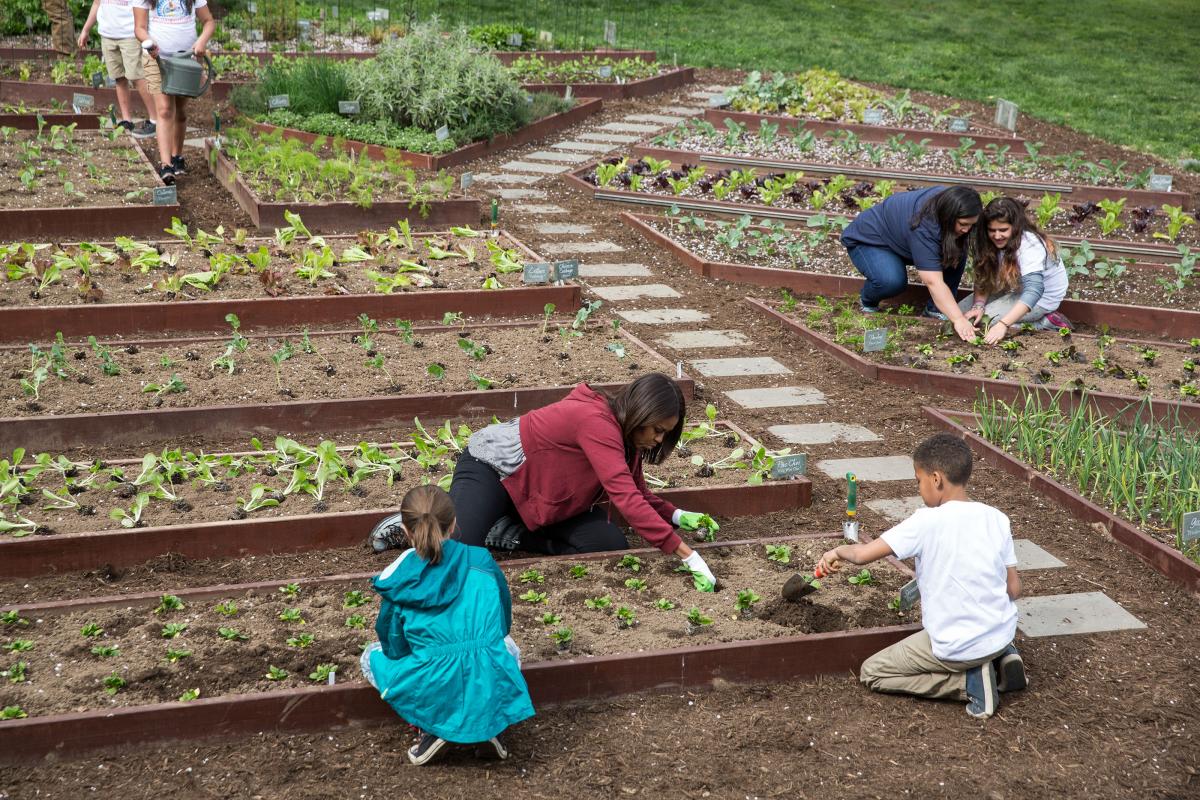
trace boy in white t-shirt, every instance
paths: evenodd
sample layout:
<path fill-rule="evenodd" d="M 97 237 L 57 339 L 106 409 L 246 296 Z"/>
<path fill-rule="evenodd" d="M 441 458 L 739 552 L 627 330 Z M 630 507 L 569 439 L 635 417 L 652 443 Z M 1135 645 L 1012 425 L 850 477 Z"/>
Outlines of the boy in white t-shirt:
<path fill-rule="evenodd" d="M 839 546 L 825 553 L 817 564 L 818 571 L 836 572 L 844 561 L 860 566 L 890 555 L 903 559 L 916 556 L 916 575 L 922 601 L 922 630 L 872 656 L 862 666 L 859 679 L 874 691 L 966 700 L 968 715 L 983 719 L 992 716 L 999 703 L 998 692 L 1024 689 L 1028 684 L 1022 659 L 1013 644 L 1018 614 L 1014 601 L 1021 593 L 1009 520 L 1000 510 L 969 500 L 965 487 L 972 471 L 972 453 L 965 441 L 949 433 L 938 433 L 917 446 L 913 456 L 920 495 L 926 506 L 870 543 Z"/>
<path fill-rule="evenodd" d="M 140 44 L 134 35 L 134 21 L 131 0 L 94 0 L 78 39 L 78 47 L 85 50 L 91 29 L 96 24 L 101 40 L 101 51 L 108 74 L 114 79 L 118 106 L 121 116 L 118 125 L 130 131 L 136 138 L 146 138 L 155 135 L 155 103 L 145 85 Z M 147 119 L 136 129 L 132 122 L 130 87 L 131 80 L 141 98 L 147 112 Z"/>

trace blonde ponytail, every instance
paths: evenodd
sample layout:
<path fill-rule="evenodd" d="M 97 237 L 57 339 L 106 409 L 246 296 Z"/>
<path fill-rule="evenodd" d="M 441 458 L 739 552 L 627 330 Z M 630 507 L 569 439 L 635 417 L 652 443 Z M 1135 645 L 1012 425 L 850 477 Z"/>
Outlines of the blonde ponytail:
<path fill-rule="evenodd" d="M 430 484 L 413 488 L 405 496 L 401 505 L 401 516 L 412 546 L 421 558 L 431 564 L 440 563 L 442 542 L 451 535 L 455 519 L 453 503 L 447 493 L 435 485 Z"/>

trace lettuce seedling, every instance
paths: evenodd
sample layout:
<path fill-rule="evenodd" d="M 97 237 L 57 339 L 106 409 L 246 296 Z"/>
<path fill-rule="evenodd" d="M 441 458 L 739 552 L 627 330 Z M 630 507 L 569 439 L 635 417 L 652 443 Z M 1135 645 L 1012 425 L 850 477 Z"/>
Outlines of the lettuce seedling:
<path fill-rule="evenodd" d="M 675 608 L 676 604 L 668 599 L 664 598 L 660 598 L 653 603 L 654 607 L 660 610 L 671 610 Z"/>
<path fill-rule="evenodd" d="M 218 631 L 219 636 L 227 641 L 245 641 L 251 638 L 247 635 L 242 633 L 235 628 L 229 627 L 220 627 Z"/>
<path fill-rule="evenodd" d="M 278 591 L 285 596 L 288 601 L 296 599 L 301 592 L 301 586 L 297 583 L 290 583 L 278 588 Z"/>
<path fill-rule="evenodd" d="M 19 611 L 14 609 L 6 612 L 0 613 L 0 623 L 9 626 L 11 625 L 26 626 L 30 625 L 28 619 L 19 617 Z"/>
<path fill-rule="evenodd" d="M 371 599 L 362 592 L 358 590 L 354 590 L 344 593 L 343 608 L 355 608 L 369 603 Z"/>
<path fill-rule="evenodd" d="M 630 628 L 637 624 L 635 612 L 632 609 L 622 606 L 617 609 L 615 614 L 619 628 Z"/>
<path fill-rule="evenodd" d="M 542 625 L 555 625 L 562 621 L 561 615 L 547 612 L 542 615 L 541 619 Z"/>
<path fill-rule="evenodd" d="M 874 585 L 875 583 L 870 571 L 864 568 L 859 573 L 848 577 L 848 582 L 853 585 L 861 586 Z"/>
<path fill-rule="evenodd" d="M 168 662 L 174 664 L 191 655 L 191 650 L 177 650 L 169 648 L 167 649 L 165 657 Z"/>
<path fill-rule="evenodd" d="M 279 668 L 271 665 L 264 677 L 268 680 L 273 681 L 279 681 L 287 679 L 289 677 L 289 673 L 285 670 Z"/>
<path fill-rule="evenodd" d="M 556 630 L 552 633 L 552 637 L 559 651 L 564 651 L 568 650 L 573 642 L 573 630 L 567 626 Z"/>
<path fill-rule="evenodd" d="M 765 545 L 766 555 L 768 560 L 778 564 L 786 564 L 790 563 L 791 557 L 791 547 L 788 545 L 769 545 Z"/>
<path fill-rule="evenodd" d="M 571 567 L 568 573 L 571 578 L 576 579 L 582 578 L 588 575 L 590 569 L 585 565 L 579 564 Z"/>
<path fill-rule="evenodd" d="M 239 609 L 236 602 L 231 600 L 232 601 L 225 601 L 215 606 L 215 611 L 223 616 L 228 617 L 237 616 Z"/>
<path fill-rule="evenodd" d="M 190 702 L 200 697 L 201 692 L 199 688 L 194 688 L 185 692 L 178 698 L 179 702 Z"/>
<path fill-rule="evenodd" d="M 345 626 L 352 629 L 364 629 L 366 625 L 366 617 L 361 614 L 355 614 L 348 617 L 345 622 Z"/>
<path fill-rule="evenodd" d="M 705 616 L 701 613 L 700 609 L 696 607 L 692 607 L 687 614 L 687 620 L 690 626 L 694 628 L 699 628 L 703 626 L 712 626 L 713 620 Z"/>
<path fill-rule="evenodd" d="M 10 643 L 2 647 L 10 652 L 24 652 L 33 649 L 35 643 L 31 640 L 21 639 L 15 639 Z"/>
<path fill-rule="evenodd" d="M 889 600 L 887 607 L 890 610 L 898 612 L 901 610 L 901 598 L 897 595 Z"/>
<path fill-rule="evenodd" d="M 545 603 L 547 599 L 547 593 L 543 592 L 538 592 L 531 589 L 520 595 L 519 599 L 532 604 Z"/>
<path fill-rule="evenodd" d="M 187 630 L 189 624 L 185 623 L 169 623 L 164 625 L 161 631 L 162 638 L 174 639 Z"/>
<path fill-rule="evenodd" d="M 4 670 L 0 671 L 0 677 L 7 677 L 10 683 L 15 684 L 26 682 L 28 679 L 26 674 L 28 666 L 27 662 L 23 661 L 19 661 L 10 667 Z"/>
<path fill-rule="evenodd" d="M 540 584 L 544 583 L 545 579 L 544 575 L 536 569 L 530 569 L 523 572 L 519 577 L 519 581 L 522 583 L 535 583 Z"/>
<path fill-rule="evenodd" d="M 81 634 L 85 637 L 95 637 L 99 636 L 103 633 L 103 629 L 97 623 L 88 623 L 81 627 Z"/>
<path fill-rule="evenodd" d="M 314 673 L 310 673 L 309 678 L 315 682 L 322 683 L 328 683 L 331 676 L 335 674 L 338 668 L 337 664 L 321 664 L 315 667 Z"/>
<path fill-rule="evenodd" d="M 311 646 L 315 641 L 315 635 L 307 633 L 302 633 L 295 637 L 288 638 L 286 642 L 289 647 L 300 648 L 302 649 Z"/>
<path fill-rule="evenodd" d="M 584 601 L 585 607 L 595 610 L 606 610 L 610 608 L 612 604 L 611 598 L 608 595 L 599 597 L 586 599 Z"/>
<path fill-rule="evenodd" d="M 172 374 L 171 378 L 165 383 L 156 383 L 150 382 L 144 385 L 142 389 L 142 393 L 153 393 L 157 398 L 166 393 L 183 393 L 187 391 L 187 387 L 178 374 Z"/>
<path fill-rule="evenodd" d="M 745 616 L 751 609 L 753 605 L 761 600 L 761 596 L 750 589 L 738 590 L 734 608 Z"/>
<path fill-rule="evenodd" d="M 7 706 L 0 710 L 0 720 L 8 720 L 25 718 L 29 715 L 18 706 L 12 705 L 14 706 Z"/>
<path fill-rule="evenodd" d="M 93 646 L 90 651 L 92 654 L 102 658 L 107 658 L 116 656 L 119 652 L 119 647 L 115 646 Z"/>
<path fill-rule="evenodd" d="M 638 592 L 644 591 L 647 587 L 647 583 L 645 580 L 637 578 L 630 578 L 625 580 L 624 584 L 626 587 Z"/>
<path fill-rule="evenodd" d="M 626 555 L 618 562 L 617 566 L 620 568 L 625 568 L 637 573 L 641 570 L 643 563 L 641 558 L 635 555 Z"/>
<path fill-rule="evenodd" d="M 103 679 L 103 684 L 105 688 L 105 692 L 110 695 L 115 695 L 128 684 L 127 682 L 114 671 L 113 673 Z"/>
<path fill-rule="evenodd" d="M 182 600 L 178 596 L 167 594 L 160 596 L 160 604 L 155 608 L 153 613 L 159 614 L 168 611 L 174 611 L 183 610 L 185 606 Z"/>
<path fill-rule="evenodd" d="M 302 617 L 300 608 L 291 607 L 283 610 L 278 616 L 278 619 L 285 622 L 303 625 L 307 623 Z"/>

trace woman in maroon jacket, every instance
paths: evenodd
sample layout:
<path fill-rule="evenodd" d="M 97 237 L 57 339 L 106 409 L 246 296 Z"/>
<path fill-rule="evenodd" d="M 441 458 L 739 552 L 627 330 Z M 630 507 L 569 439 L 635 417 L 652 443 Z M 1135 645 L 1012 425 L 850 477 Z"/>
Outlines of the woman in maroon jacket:
<path fill-rule="evenodd" d="M 564 399 L 510 421 L 492 425 L 474 433 L 458 460 L 450 490 L 457 514 L 457 539 L 467 544 L 557 554 L 626 549 L 625 535 L 599 504 L 606 499 L 641 537 L 664 552 L 679 555 L 691 569 L 716 582 L 705 561 L 676 535 L 674 527 L 694 528 L 698 515 L 682 511 L 648 491 L 642 473 L 642 460 L 657 465 L 673 452 L 683 428 L 685 401 L 676 383 L 661 373 L 648 373 L 627 385 L 611 398 L 581 383 Z M 399 544 L 386 519 L 377 526 L 370 539 L 377 551 Z"/>

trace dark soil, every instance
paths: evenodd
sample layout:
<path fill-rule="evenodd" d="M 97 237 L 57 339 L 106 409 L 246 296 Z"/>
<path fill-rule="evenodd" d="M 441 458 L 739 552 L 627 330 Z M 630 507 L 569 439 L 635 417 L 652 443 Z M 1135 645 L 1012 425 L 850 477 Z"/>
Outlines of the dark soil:
<path fill-rule="evenodd" d="M 152 190 L 158 183 L 149 166 L 124 135 L 110 141 L 104 133 L 93 131 L 54 134 L 50 126 L 39 136 L 38 131 L 17 131 L 0 141 L 0 190 L 4 195 L 6 208 L 87 208 L 150 204 Z"/>

